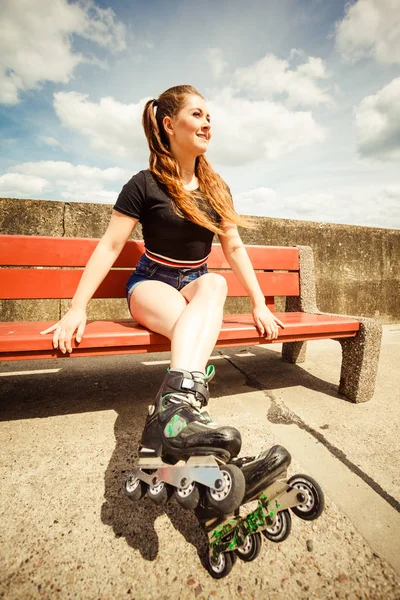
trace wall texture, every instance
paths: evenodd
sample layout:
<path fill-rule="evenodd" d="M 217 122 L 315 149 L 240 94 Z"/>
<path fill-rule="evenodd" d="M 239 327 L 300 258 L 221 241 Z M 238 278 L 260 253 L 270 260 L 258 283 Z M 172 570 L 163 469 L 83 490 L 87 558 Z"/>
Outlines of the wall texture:
<path fill-rule="evenodd" d="M 241 230 L 242 240 L 248 244 L 277 245 L 308 245 L 313 248 L 316 270 L 318 307 L 323 311 L 345 314 L 371 316 L 376 318 L 382 323 L 400 322 L 400 230 L 365 227 L 258 217 L 251 217 L 256 229 Z M 42 235 L 74 237 L 100 237 L 105 230 L 112 210 L 110 205 L 74 203 L 65 203 L 57 201 L 0 199 L 0 234 Z M 69 302 L 45 301 L 0 301 L 0 321 L 29 319 L 36 320 L 57 319 Z M 124 300 L 93 300 L 90 305 L 89 318 L 128 318 L 129 314 Z M 229 299 L 226 306 L 227 312 L 238 312 L 250 310 L 248 300 Z M 139 225 L 132 237 L 136 239 L 142 239 Z M 276 305 L 279 311 L 282 306 L 282 300 Z"/>

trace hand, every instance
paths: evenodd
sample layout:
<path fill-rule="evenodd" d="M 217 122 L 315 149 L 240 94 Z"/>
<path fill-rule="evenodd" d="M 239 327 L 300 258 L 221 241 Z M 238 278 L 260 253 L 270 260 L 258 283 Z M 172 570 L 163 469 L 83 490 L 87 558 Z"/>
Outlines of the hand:
<path fill-rule="evenodd" d="M 268 340 L 278 339 L 279 327 L 284 328 L 284 324 L 270 311 L 266 305 L 261 306 L 255 306 L 253 309 L 253 318 L 258 330 L 261 334 L 266 336 Z"/>
<path fill-rule="evenodd" d="M 77 329 L 76 342 L 80 343 L 85 329 L 87 317 L 85 309 L 70 308 L 66 314 L 55 324 L 40 333 L 42 334 L 46 334 L 54 331 L 53 338 L 53 344 L 54 348 L 60 347 L 59 348 L 63 353 L 67 352 L 72 353 L 72 337 Z"/>

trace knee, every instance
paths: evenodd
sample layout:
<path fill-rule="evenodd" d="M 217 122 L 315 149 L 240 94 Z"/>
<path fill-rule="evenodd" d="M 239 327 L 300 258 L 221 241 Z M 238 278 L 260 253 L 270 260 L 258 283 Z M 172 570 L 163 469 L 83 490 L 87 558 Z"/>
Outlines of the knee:
<path fill-rule="evenodd" d="M 226 280 L 223 276 L 216 273 L 209 273 L 200 279 L 206 280 L 204 282 L 208 292 L 214 297 L 217 297 L 225 300 L 226 296 L 227 296 L 228 288 Z"/>

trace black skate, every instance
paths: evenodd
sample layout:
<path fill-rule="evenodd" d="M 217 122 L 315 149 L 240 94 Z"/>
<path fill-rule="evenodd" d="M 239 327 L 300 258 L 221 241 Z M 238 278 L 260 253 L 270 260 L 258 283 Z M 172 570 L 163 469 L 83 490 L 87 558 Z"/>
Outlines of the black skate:
<path fill-rule="evenodd" d="M 210 546 L 207 561 L 207 569 L 214 578 L 219 579 L 229 574 L 237 557 L 244 561 L 249 562 L 257 558 L 262 546 L 261 532 L 269 541 L 283 542 L 291 532 L 291 515 L 288 508 L 297 516 L 305 520 L 314 520 L 320 516 L 324 507 L 324 495 L 318 483 L 307 475 L 295 475 L 286 481 L 287 469 L 291 461 L 291 457 L 287 450 L 281 446 L 277 445 L 255 457 L 237 459 L 232 462 L 241 468 L 246 480 L 246 490 L 242 505 L 253 500 L 258 500 L 258 507 L 244 517 L 240 516 L 239 508 L 229 517 L 219 515 L 209 507 L 199 506 L 196 511 L 197 518 L 208 534 Z"/>
<path fill-rule="evenodd" d="M 139 500 L 145 493 L 156 504 L 163 504 L 173 495 L 184 508 L 195 509 L 201 500 L 203 505 L 212 508 L 219 513 L 228 514 L 235 511 L 242 502 L 245 491 L 245 479 L 240 467 L 232 463 L 226 464 L 237 456 L 241 448 L 241 437 L 239 432 L 231 427 L 218 427 L 207 412 L 201 412 L 201 408 L 207 404 L 209 399 L 208 382 L 214 375 L 214 367 L 208 367 L 206 375 L 195 372 L 191 373 L 180 369 L 169 370 L 165 377 L 153 406 L 149 407 L 149 412 L 140 444 L 138 465 L 125 482 L 125 492 L 132 500 Z"/>

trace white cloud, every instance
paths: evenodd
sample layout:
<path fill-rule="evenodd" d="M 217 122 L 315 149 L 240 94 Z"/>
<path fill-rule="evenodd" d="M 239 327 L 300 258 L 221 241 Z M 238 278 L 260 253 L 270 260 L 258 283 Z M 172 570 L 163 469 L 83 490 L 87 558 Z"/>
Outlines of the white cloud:
<path fill-rule="evenodd" d="M 66 127 L 73 129 L 86 136 L 89 140 L 92 148 L 113 157 L 127 157 L 141 161 L 147 161 L 149 152 L 141 122 L 144 105 L 147 99 L 141 100 L 135 104 L 123 104 L 111 97 L 104 97 L 97 103 L 88 101 L 88 96 L 75 92 L 59 92 L 54 95 L 54 108 L 62 124 Z"/>
<path fill-rule="evenodd" d="M 206 57 L 209 61 L 214 78 L 218 79 L 226 69 L 228 64 L 224 59 L 222 50 L 219 48 L 209 48 L 206 53 Z"/>
<path fill-rule="evenodd" d="M 289 68 L 289 62 L 278 58 L 272 54 L 268 54 L 251 65 L 235 70 L 233 77 L 234 84 L 240 91 L 245 92 L 251 96 L 263 99 L 269 99 L 282 95 L 285 103 L 288 107 L 305 106 L 316 106 L 321 104 L 329 106 L 333 106 L 333 99 L 327 92 L 327 88 L 321 89 L 318 84 L 318 79 L 328 79 L 323 59 L 314 57 L 308 57 L 308 61 L 293 69 Z M 292 50 L 291 58 L 301 55 L 300 50 Z"/>
<path fill-rule="evenodd" d="M 100 9 L 90 0 L 83 0 L 79 3 L 69 3 L 65 0 L 35 0 L 33 9 L 31 0 L 3 0 L 0 4 L 0 103 L 15 104 L 19 102 L 21 92 L 37 88 L 45 81 L 60 83 L 67 83 L 73 75 L 73 70 L 81 63 L 95 59 L 87 59 L 81 54 L 73 52 L 71 46 L 71 36 L 75 34 L 81 36 L 113 51 L 125 48 L 125 26 L 115 21 L 113 11 L 109 9 Z"/>
<path fill-rule="evenodd" d="M 115 20 L 115 13 L 111 8 L 103 9 L 97 6 L 93 0 L 80 0 L 80 4 L 83 12 L 83 22 L 81 28 L 77 33 L 83 37 L 92 41 L 108 49 L 112 52 L 117 52 L 126 49 L 125 32 L 126 32 L 124 24 Z"/>
<path fill-rule="evenodd" d="M 400 63 L 400 8 L 398 0 L 359 0 L 355 4 L 347 4 L 345 17 L 336 26 L 336 44 L 343 58 L 349 61 L 356 61 L 361 58 L 371 56 L 381 63 Z"/>
<path fill-rule="evenodd" d="M 55 179 L 61 177 L 74 178 L 82 178 L 93 181 L 100 180 L 103 182 L 109 182 L 118 181 L 129 175 L 130 171 L 125 170 L 117 167 L 109 168 L 103 170 L 97 167 L 91 167 L 84 165 L 74 165 L 68 162 L 62 161 L 41 161 L 37 162 L 28 162 L 20 164 L 10 168 L 8 172 L 17 172 L 29 175 L 36 174 L 46 178 Z"/>
<path fill-rule="evenodd" d="M 66 201 L 70 201 L 86 203 L 95 203 L 114 204 L 117 198 L 119 192 L 104 189 L 100 181 L 90 182 L 86 180 L 65 180 L 61 179 L 57 181 L 58 188 L 61 189 L 61 198 Z"/>
<path fill-rule="evenodd" d="M 123 184 L 134 174 L 130 171 L 115 167 L 104 169 L 82 165 L 74 165 L 68 162 L 58 161 L 40 161 L 23 163 L 10 168 L 6 174 L 0 176 L 0 192 L 6 193 L 12 197 L 43 197 L 43 193 L 51 189 L 56 191 L 59 196 L 67 201 L 114 203 Z"/>
<path fill-rule="evenodd" d="M 274 212 L 274 208 L 273 208 L 277 201 L 277 195 L 276 191 L 270 188 L 260 187 L 247 192 L 235 194 L 233 199 L 234 201 L 235 210 L 240 214 L 246 215 L 263 216 L 271 216 L 271 213 Z"/>
<path fill-rule="evenodd" d="M 40 177 L 18 173 L 7 173 L 0 176 L 0 193 L 2 197 L 29 198 L 42 198 L 45 191 L 51 188 L 51 184 L 45 179 Z"/>
<path fill-rule="evenodd" d="M 267 100 L 261 101 L 253 101 L 233 96 L 231 90 L 225 89 L 209 103 L 214 126 L 213 139 L 210 146 L 210 155 L 214 161 L 222 165 L 241 165 L 262 159 L 276 159 L 295 150 L 323 140 L 325 136 L 323 129 L 315 122 L 310 112 L 300 111 L 292 111 L 284 106 Z"/>
<path fill-rule="evenodd" d="M 355 185 L 327 192 L 317 190 L 290 196 L 281 195 L 269 188 L 259 188 L 233 196 L 236 210 L 242 214 L 319 222 L 328 222 L 390 228 L 400 228 L 400 185 L 372 186 Z"/>
<path fill-rule="evenodd" d="M 61 149 L 63 150 L 64 148 L 61 142 L 55 138 L 50 136 L 39 135 L 37 139 L 42 143 L 54 149 Z"/>
<path fill-rule="evenodd" d="M 288 96 L 286 103 L 258 97 L 257 90 L 247 88 L 253 94 L 243 96 L 239 88 L 224 88 L 213 95 L 208 102 L 215 127 L 213 140 L 210 146 L 210 156 L 221 165 L 241 165 L 262 159 L 276 159 L 293 151 L 324 140 L 325 132 L 314 119 L 310 111 L 294 110 L 294 104 L 308 104 L 329 103 L 332 99 L 314 84 L 314 79 L 327 77 L 322 59 L 309 57 L 308 61 L 298 66 L 296 71 L 287 71 L 287 63 L 269 55 L 247 69 L 238 70 L 236 80 L 246 86 L 246 76 L 256 84 L 258 66 L 265 60 L 275 68 L 275 78 L 266 76 L 258 91 L 271 96 L 285 91 Z M 54 94 L 54 108 L 62 124 L 86 137 L 93 149 L 113 157 L 127 158 L 140 163 L 147 162 L 149 151 L 142 127 L 142 113 L 147 98 L 140 100 L 136 103 L 124 104 L 111 97 L 103 97 L 97 102 L 90 101 L 88 95 L 76 92 L 59 92 Z M 217 48 L 213 48 L 213 57 L 222 60 L 222 52 Z M 298 56 L 302 53 L 295 49 L 292 56 Z M 216 73 L 220 73 L 221 65 L 216 65 Z"/>
<path fill-rule="evenodd" d="M 375 158 L 383 160 L 393 160 L 400 159 L 400 78 L 397 78 L 374 95 L 369 96 L 363 99 L 359 105 L 354 108 L 355 119 L 358 135 L 358 150 L 361 156 Z"/>

